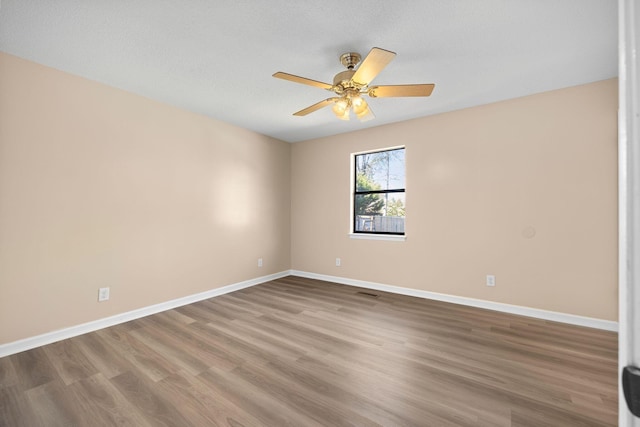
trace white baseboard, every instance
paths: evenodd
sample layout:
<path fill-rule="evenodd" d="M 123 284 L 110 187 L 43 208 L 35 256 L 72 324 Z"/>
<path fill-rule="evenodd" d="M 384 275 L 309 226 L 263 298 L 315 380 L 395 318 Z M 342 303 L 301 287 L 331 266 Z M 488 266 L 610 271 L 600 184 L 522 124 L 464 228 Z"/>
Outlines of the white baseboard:
<path fill-rule="evenodd" d="M 5 344 L 0 345 L 0 358 L 13 354 L 62 340 L 143 317 L 221 295 L 270 281 L 290 275 L 290 270 L 281 272 L 244 281 L 203 292 L 127 312 L 90 322 L 54 331 Z"/>
<path fill-rule="evenodd" d="M 291 275 L 327 281 L 347 285 L 411 296 L 447 302 L 486 309 L 519 315 L 557 322 L 618 332 L 618 322 L 539 309 L 502 303 L 457 296 L 420 290 L 340 277 L 294 270 L 290 270 Z"/>
<path fill-rule="evenodd" d="M 285 271 L 244 281 L 150 306 L 86 323 L 50 332 L 36 336 L 5 344 L 0 345 L 0 357 L 3 357 L 76 336 L 189 304 L 253 286 L 290 275 L 315 279 L 364 288 L 464 305 L 575 325 L 617 332 L 619 327 L 617 322 L 527 307 L 470 298 L 432 292 L 383 284 L 359 280 L 295 270 Z"/>

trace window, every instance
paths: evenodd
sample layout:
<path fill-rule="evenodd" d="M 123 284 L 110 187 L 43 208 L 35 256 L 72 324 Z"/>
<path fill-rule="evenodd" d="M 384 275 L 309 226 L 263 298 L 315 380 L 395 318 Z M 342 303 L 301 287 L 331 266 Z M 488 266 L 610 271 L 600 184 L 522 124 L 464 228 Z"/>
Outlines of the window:
<path fill-rule="evenodd" d="M 353 232 L 358 233 L 392 235 L 405 235 L 405 148 L 396 148 L 382 151 L 354 154 L 353 199 Z"/>

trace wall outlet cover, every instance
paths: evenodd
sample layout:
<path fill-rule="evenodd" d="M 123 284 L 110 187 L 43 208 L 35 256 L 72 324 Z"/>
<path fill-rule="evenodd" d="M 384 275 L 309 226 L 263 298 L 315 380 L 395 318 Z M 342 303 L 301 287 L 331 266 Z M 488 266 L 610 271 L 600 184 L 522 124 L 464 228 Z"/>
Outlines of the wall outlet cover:
<path fill-rule="evenodd" d="M 99 301 L 100 302 L 109 300 L 110 294 L 110 289 L 109 287 L 105 287 L 103 288 L 99 288 L 98 302 Z"/>

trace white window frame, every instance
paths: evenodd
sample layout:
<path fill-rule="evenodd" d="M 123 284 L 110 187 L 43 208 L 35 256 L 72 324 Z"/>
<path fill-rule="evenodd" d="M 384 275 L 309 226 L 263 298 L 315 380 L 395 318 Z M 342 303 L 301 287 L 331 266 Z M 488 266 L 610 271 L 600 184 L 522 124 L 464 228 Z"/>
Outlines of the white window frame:
<path fill-rule="evenodd" d="M 354 212 L 355 174 L 355 157 L 359 155 L 384 151 L 389 151 L 399 149 L 405 149 L 405 206 L 406 208 L 407 180 L 407 169 L 406 165 L 407 149 L 405 145 L 399 145 L 397 146 L 385 147 L 351 153 L 349 160 L 350 160 L 350 172 L 349 177 L 350 181 L 349 190 L 349 198 L 350 202 L 349 209 L 349 236 L 351 239 L 370 240 L 393 241 L 405 241 L 407 236 L 407 222 L 405 217 L 405 230 L 404 235 L 371 233 L 354 232 Z"/>

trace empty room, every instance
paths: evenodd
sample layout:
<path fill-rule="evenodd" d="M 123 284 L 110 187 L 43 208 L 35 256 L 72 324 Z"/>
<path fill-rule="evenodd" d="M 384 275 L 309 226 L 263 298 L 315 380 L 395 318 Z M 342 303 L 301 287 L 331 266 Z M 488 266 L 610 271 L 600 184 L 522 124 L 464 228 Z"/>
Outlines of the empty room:
<path fill-rule="evenodd" d="M 202 2 L 1 0 L 0 7 L 0 426 L 635 426 L 634 408 L 640 410 L 633 308 L 638 294 L 633 233 L 637 214 L 632 201 L 640 183 L 626 164 L 634 164 L 630 141 L 637 143 L 637 77 L 620 65 L 635 44 L 625 42 L 625 0 L 503 1 L 342 2 L 226 1 Z"/>

